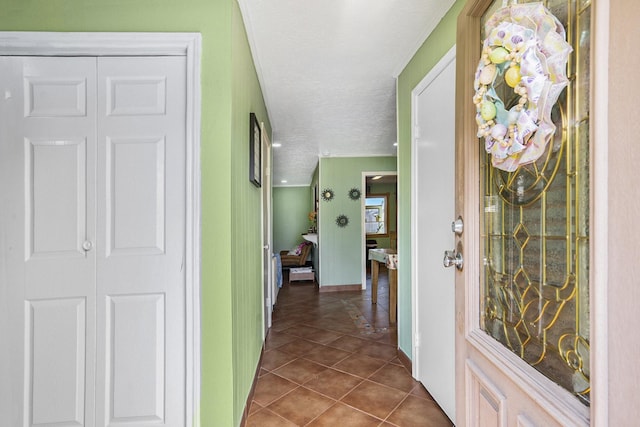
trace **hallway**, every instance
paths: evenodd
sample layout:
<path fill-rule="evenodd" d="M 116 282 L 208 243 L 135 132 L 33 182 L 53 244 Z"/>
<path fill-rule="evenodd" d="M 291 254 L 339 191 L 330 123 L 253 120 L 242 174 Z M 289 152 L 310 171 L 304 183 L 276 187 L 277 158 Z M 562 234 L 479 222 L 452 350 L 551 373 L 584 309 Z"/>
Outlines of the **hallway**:
<path fill-rule="evenodd" d="M 316 285 L 309 282 L 296 282 L 289 284 L 286 275 L 273 316 L 273 325 L 267 338 L 260 371 L 246 425 L 260 427 L 283 426 L 418 426 L 427 427 L 452 426 L 450 422 L 420 383 L 414 380 L 396 356 L 397 337 L 395 324 L 390 327 L 388 319 L 388 285 L 386 272 L 381 271 L 377 306 L 371 304 L 369 276 L 366 292 L 319 293 Z"/>

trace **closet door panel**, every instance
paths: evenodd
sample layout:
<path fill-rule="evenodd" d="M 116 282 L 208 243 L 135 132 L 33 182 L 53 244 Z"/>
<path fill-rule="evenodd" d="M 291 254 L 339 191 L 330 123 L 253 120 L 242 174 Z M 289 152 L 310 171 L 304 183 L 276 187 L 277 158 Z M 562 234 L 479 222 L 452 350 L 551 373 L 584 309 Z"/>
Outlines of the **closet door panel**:
<path fill-rule="evenodd" d="M 106 336 L 111 338 L 108 342 L 108 356 L 111 361 L 110 384 L 109 388 L 113 391 L 110 410 L 113 422 L 140 421 L 164 422 L 164 409 L 166 380 L 164 355 L 165 343 L 165 301 L 164 294 L 146 294 L 108 297 L 108 303 Z"/>
<path fill-rule="evenodd" d="M 85 253 L 82 247 L 85 237 L 86 225 L 86 139 L 75 139 L 60 140 L 50 139 L 30 140 L 25 138 L 26 215 L 28 223 L 26 236 L 28 251 L 27 257 L 84 257 Z"/>
<path fill-rule="evenodd" d="M 185 279 L 183 264 L 185 249 L 185 59 L 181 57 L 98 58 L 98 127 L 97 172 L 98 206 L 97 228 L 101 243 L 97 249 L 98 346 L 96 398 L 104 403 L 104 412 L 98 414 L 98 425 L 138 426 L 143 420 L 169 426 L 184 425 L 185 367 Z"/>
<path fill-rule="evenodd" d="M 107 166 L 106 173 L 107 198 L 106 239 L 106 255 L 145 255 L 163 254 L 165 247 L 165 143 L 164 137 L 140 138 L 107 138 L 106 143 Z"/>
<path fill-rule="evenodd" d="M 84 425 L 85 373 L 86 365 L 85 352 L 86 320 L 86 307 L 84 298 L 65 298 L 33 301 L 28 303 L 26 325 L 28 335 L 26 344 L 27 358 L 30 368 L 26 379 L 31 388 L 29 405 L 31 409 L 31 418 L 34 425 L 61 423 L 70 423 L 67 425 Z"/>
<path fill-rule="evenodd" d="M 96 58 L 2 57 L 0 61 L 0 92 L 5 95 L 0 101 L 0 311 L 0 379 L 0 425 L 20 426 L 43 425 L 93 425 L 94 406 L 95 310 L 95 253 L 92 249 L 95 238 L 95 197 L 91 190 L 95 185 L 95 136 L 96 120 L 95 97 Z"/>

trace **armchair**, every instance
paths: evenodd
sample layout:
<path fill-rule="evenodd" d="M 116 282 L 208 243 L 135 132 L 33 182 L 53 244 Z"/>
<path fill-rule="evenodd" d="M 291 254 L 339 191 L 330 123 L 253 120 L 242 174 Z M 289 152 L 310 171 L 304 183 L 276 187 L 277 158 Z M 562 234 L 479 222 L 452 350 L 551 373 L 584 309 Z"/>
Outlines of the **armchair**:
<path fill-rule="evenodd" d="M 281 262 L 283 267 L 295 267 L 304 266 L 311 250 L 312 244 L 311 242 L 303 242 L 301 245 L 301 250 L 299 255 L 290 255 L 288 251 L 281 251 L 280 254 Z"/>

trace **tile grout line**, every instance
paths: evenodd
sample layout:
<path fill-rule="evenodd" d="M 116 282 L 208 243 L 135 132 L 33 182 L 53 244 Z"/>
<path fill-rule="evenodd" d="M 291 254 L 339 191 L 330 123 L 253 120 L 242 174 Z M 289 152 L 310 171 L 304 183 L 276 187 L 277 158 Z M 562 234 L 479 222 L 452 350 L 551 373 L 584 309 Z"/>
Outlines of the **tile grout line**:
<path fill-rule="evenodd" d="M 266 411 L 287 422 L 288 423 L 295 425 L 297 424 L 294 422 L 269 409 L 268 407 L 264 407 L 258 411 L 256 411 L 256 413 L 262 411 Z M 255 413 L 254 414 L 251 415 L 255 415 Z"/>
<path fill-rule="evenodd" d="M 388 420 L 388 419 L 402 404 L 402 403 L 406 401 L 410 395 L 410 392 L 404 396 L 404 397 L 387 415 L 384 420 L 384 422 L 388 422 L 392 424 L 395 425 L 397 425 L 389 421 Z"/>

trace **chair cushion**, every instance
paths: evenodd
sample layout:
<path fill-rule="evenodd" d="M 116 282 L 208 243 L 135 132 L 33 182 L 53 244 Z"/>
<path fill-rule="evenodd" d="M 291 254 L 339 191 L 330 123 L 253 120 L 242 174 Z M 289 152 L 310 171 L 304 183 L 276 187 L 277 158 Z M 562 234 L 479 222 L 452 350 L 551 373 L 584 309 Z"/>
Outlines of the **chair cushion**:
<path fill-rule="evenodd" d="M 302 251 L 304 247 L 309 242 L 302 242 L 287 253 L 287 255 L 293 255 L 297 256 L 301 255 Z"/>

